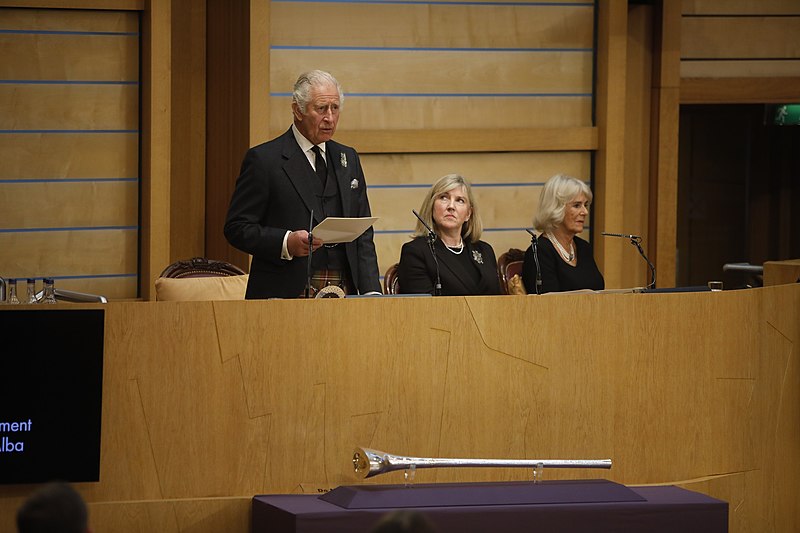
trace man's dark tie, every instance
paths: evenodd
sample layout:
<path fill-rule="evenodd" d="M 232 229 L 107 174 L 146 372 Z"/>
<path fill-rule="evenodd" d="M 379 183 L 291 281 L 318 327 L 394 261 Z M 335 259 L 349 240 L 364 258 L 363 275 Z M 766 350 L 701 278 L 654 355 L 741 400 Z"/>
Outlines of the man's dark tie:
<path fill-rule="evenodd" d="M 327 178 L 327 168 L 324 155 L 323 156 L 319 147 L 315 145 L 312 148 L 312 150 L 315 154 L 315 166 L 316 172 L 324 188 Z"/>

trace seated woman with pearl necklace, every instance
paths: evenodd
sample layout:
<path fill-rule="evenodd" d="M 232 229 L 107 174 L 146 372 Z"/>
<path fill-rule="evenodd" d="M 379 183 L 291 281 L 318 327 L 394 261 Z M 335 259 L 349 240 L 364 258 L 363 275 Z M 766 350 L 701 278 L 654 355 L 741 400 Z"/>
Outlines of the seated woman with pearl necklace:
<path fill-rule="evenodd" d="M 436 280 L 441 281 L 441 295 L 491 295 L 500 294 L 495 253 L 489 244 L 480 240 L 482 225 L 469 182 L 458 174 L 449 174 L 436 181 L 426 194 L 421 206 L 419 216 L 423 221 L 418 221 L 411 241 L 403 245 L 398 270 L 399 292 L 407 294 L 435 293 Z M 429 233 L 424 224 L 432 229 L 436 236 L 432 250 L 428 241 Z"/>
<path fill-rule="evenodd" d="M 557 174 L 547 181 L 540 195 L 539 208 L 533 220 L 534 227 L 540 234 L 537 239 L 538 257 L 542 284 L 541 293 L 558 292 L 585 289 L 600 290 L 604 289 L 604 280 L 594 260 L 590 244 L 578 236 L 583 231 L 589 215 L 589 209 L 592 199 L 592 192 L 586 183 L 573 177 Z M 532 247 L 526 250 L 523 266 L 523 282 L 529 293 L 533 292 L 536 281 L 536 263 Z"/>

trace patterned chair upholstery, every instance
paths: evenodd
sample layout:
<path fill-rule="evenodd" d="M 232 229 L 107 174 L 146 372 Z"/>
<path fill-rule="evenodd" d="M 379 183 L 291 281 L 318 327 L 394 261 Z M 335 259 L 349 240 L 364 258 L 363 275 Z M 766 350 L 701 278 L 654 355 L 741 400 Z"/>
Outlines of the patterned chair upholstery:
<path fill-rule="evenodd" d="M 210 260 L 199 256 L 191 259 L 176 261 L 163 270 L 160 277 L 155 280 L 156 300 L 161 301 L 193 301 L 226 300 L 243 300 L 249 277 L 243 270 L 232 264 L 222 261 Z"/>
<path fill-rule="evenodd" d="M 183 278 L 216 277 L 244 275 L 245 273 L 242 269 L 228 262 L 213 260 L 201 257 L 195 257 L 188 260 L 180 260 L 173 263 L 167 267 L 161 272 L 160 277 L 171 278 Z"/>

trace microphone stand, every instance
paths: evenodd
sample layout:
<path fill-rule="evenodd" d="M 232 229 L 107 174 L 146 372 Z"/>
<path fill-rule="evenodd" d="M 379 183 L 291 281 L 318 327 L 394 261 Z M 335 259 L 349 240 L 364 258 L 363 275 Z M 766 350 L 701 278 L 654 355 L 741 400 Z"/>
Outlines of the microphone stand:
<path fill-rule="evenodd" d="M 436 272 L 436 277 L 433 296 L 441 296 L 442 290 L 438 260 L 436 254 L 434 244 L 437 237 L 435 233 L 420 216 L 416 211 L 412 209 L 412 212 L 427 230 L 428 234 L 427 241 L 434 261 Z"/>
<path fill-rule="evenodd" d="M 304 294 L 306 298 L 311 298 L 311 285 L 312 269 L 313 239 L 312 231 L 313 227 L 313 210 L 311 210 L 310 221 L 309 219 L 308 242 L 308 251 L 307 274 L 306 284 Z"/>
<path fill-rule="evenodd" d="M 656 274 L 654 266 L 647 257 L 641 245 L 642 237 L 637 235 L 622 234 L 614 233 L 602 232 L 602 235 L 607 236 L 625 238 L 630 240 L 631 244 L 635 246 L 640 254 L 646 262 L 650 270 L 651 278 L 651 282 L 644 289 L 654 289 L 656 284 Z"/>
<path fill-rule="evenodd" d="M 649 289 L 654 289 L 656 281 L 655 268 L 654 266 L 647 257 L 641 245 L 641 236 L 636 239 L 631 238 L 631 243 L 636 246 L 637 249 L 648 265 L 651 275 L 651 281 L 646 288 Z"/>
<path fill-rule="evenodd" d="M 542 281 L 538 253 L 537 241 L 535 233 L 531 230 L 526 228 L 526 232 L 528 232 L 531 236 L 531 244 L 536 270 L 535 291 L 537 295 L 541 295 Z"/>

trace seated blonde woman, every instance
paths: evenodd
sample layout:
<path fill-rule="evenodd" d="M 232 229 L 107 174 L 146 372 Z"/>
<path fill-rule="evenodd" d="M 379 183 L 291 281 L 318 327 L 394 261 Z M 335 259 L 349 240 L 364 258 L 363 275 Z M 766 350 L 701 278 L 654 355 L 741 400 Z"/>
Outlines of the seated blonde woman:
<path fill-rule="evenodd" d="M 584 182 L 569 176 L 558 174 L 549 179 L 541 192 L 539 209 L 533 221 L 534 228 L 541 233 L 537 239 L 538 256 L 542 283 L 541 293 L 577 290 L 582 289 L 603 290 L 605 281 L 594 260 L 590 244 L 577 236 L 582 233 L 589 216 L 589 209 L 592 199 L 592 192 Z M 529 293 L 535 293 L 536 281 L 536 264 L 532 248 L 526 250 L 523 266 L 523 283 Z"/>
<path fill-rule="evenodd" d="M 437 236 L 433 245 L 438 263 L 438 274 L 441 281 L 441 295 L 489 295 L 500 294 L 495 253 L 489 244 L 480 240 L 482 225 L 475 200 L 472 194 L 470 185 L 461 175 L 452 174 L 441 177 L 428 191 L 422 203 L 419 215 Z M 413 240 L 403 245 L 398 269 L 399 291 L 408 294 L 434 293 L 437 276 L 437 266 L 427 240 L 429 233 L 422 223 L 418 222 L 413 236 Z"/>

